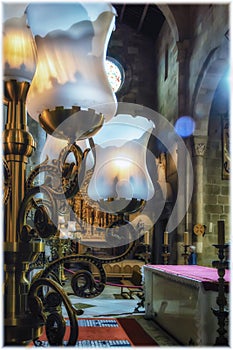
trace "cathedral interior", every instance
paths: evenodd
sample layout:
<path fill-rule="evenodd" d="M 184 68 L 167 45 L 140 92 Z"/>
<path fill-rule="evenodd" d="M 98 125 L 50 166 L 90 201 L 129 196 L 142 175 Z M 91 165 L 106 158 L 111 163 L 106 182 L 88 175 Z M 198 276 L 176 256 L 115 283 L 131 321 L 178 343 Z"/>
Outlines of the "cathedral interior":
<path fill-rule="evenodd" d="M 143 309 L 142 316 L 182 345 L 207 346 L 230 346 L 229 329 L 230 223 L 230 4 L 224 3 L 105 3 L 87 2 L 81 3 L 49 2 L 16 3 L 7 2 L 2 5 L 3 119 L 3 247 L 3 334 L 2 341 L 4 346 L 41 346 L 40 337 L 46 329 L 48 346 L 64 346 L 65 318 L 69 319 L 70 335 L 66 345 L 75 346 L 79 336 L 78 323 L 82 310 L 76 310 L 68 293 L 67 280 L 71 283 L 72 293 L 82 300 L 94 300 L 104 294 L 110 283 L 115 283 L 120 291 L 125 284 L 129 299 L 137 292 Z M 119 305 L 127 300 L 114 300 Z"/>

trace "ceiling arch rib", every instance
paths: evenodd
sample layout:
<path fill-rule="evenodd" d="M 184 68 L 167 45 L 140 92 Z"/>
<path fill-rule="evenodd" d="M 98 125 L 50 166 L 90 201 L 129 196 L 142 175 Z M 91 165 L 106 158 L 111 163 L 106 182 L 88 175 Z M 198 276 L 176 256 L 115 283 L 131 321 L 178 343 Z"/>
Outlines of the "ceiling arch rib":
<path fill-rule="evenodd" d="M 192 114 L 195 121 L 196 125 L 194 136 L 204 136 L 208 135 L 208 128 L 209 116 L 212 104 L 217 87 L 229 64 L 227 50 L 225 49 L 226 58 L 224 60 L 223 55 L 224 47 L 216 47 L 210 52 L 205 61 L 199 74 L 193 96 L 192 105 Z"/>
<path fill-rule="evenodd" d="M 162 12 L 157 5 L 151 3 L 143 4 L 133 3 L 135 4 L 129 3 L 121 3 L 123 4 L 116 3 L 112 3 L 116 10 L 118 15 L 117 22 L 126 24 L 135 30 L 136 32 L 146 36 L 156 41 L 156 39 L 165 20 L 165 18 Z"/>

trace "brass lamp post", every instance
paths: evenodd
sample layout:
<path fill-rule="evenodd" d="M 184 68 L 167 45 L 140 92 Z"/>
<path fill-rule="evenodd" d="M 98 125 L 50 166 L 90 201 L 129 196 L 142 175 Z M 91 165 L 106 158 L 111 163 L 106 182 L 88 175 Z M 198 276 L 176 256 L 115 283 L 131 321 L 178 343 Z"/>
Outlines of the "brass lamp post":
<path fill-rule="evenodd" d="M 41 325 L 33 320 L 28 314 L 27 297 L 29 289 L 29 282 L 26 277 L 26 272 L 28 268 L 28 262 L 36 258 L 38 254 L 43 251 L 43 243 L 20 239 L 19 232 L 22 232 L 22 227 L 17 226 L 17 220 L 20 204 L 25 196 L 25 186 L 26 166 L 28 158 L 32 154 L 35 144 L 32 136 L 27 129 L 27 119 L 25 103 L 30 84 L 29 82 L 33 77 L 36 66 L 36 48 L 30 31 L 26 25 L 26 19 L 23 15 L 21 18 L 8 19 L 5 23 L 4 30 L 4 39 L 3 43 L 4 51 L 5 70 L 4 95 L 4 102 L 7 107 L 7 118 L 4 132 L 3 133 L 3 147 L 5 159 L 4 165 L 8 179 L 7 183 L 9 195 L 6 199 L 4 221 L 4 254 L 5 292 L 4 305 L 5 327 L 5 332 L 4 336 L 6 344 L 10 344 L 19 343 L 23 344 L 36 337 L 41 331 Z"/>
<path fill-rule="evenodd" d="M 77 313 L 53 271 L 67 261 L 88 262 L 98 268 L 100 276 L 97 282 L 89 271 L 78 271 L 73 275 L 71 283 L 76 296 L 91 298 L 99 295 L 105 287 L 106 277 L 102 264 L 114 262 L 115 259 L 102 259 L 91 256 L 73 254 L 66 256 L 60 256 L 49 264 L 35 276 L 29 276 L 29 264 L 36 261 L 44 249 L 45 240 L 58 234 L 57 226 L 61 202 L 67 201 L 77 194 L 84 179 L 89 149 L 82 149 L 78 142 L 93 136 L 101 129 L 104 121 L 108 121 L 115 115 L 117 108 L 116 98 L 109 83 L 105 69 L 105 62 L 107 46 L 114 25 L 115 9 L 107 3 L 33 3 L 28 5 L 4 4 L 3 47 L 4 81 L 4 103 L 7 110 L 6 124 L 3 132 L 4 170 L 5 179 L 4 198 L 5 209 L 4 218 L 4 345 L 28 345 L 33 339 L 35 343 L 45 327 L 49 345 L 62 345 L 67 325 L 62 315 L 62 304 L 66 308 L 70 324 L 70 335 L 66 345 L 75 345 L 78 337 Z M 133 124 L 140 119 L 139 128 L 146 132 L 146 136 L 139 135 L 139 141 L 133 140 L 133 147 L 128 146 L 128 139 L 123 140 L 121 152 L 130 151 L 127 159 L 118 155 L 110 161 L 120 160 L 120 165 L 127 165 L 127 172 L 117 168 L 118 180 L 118 197 L 112 196 L 113 177 L 107 194 L 99 196 L 95 186 L 89 189 L 91 195 L 103 206 L 105 211 L 122 214 L 138 211 L 153 194 L 152 184 L 147 172 L 144 153 L 153 124 L 143 117 L 133 118 L 125 116 L 129 123 Z M 35 147 L 35 143 L 27 125 L 27 112 L 36 120 L 54 140 L 61 139 L 66 143 L 56 160 L 46 160 L 34 168 L 26 180 L 26 164 Z M 140 163 L 130 162 L 131 152 L 135 146 L 143 155 Z M 130 223 L 123 222 L 126 231 L 132 235 L 131 241 L 135 241 L 137 237 Z M 35 185 L 34 180 L 42 172 L 46 173 L 44 183 Z M 29 225 L 27 218 L 29 210 L 34 212 L 34 228 Z M 123 260 L 136 243 L 132 243 L 128 250 L 116 259 Z M 138 176 L 130 176 L 129 172 L 131 165 Z M 109 232 L 110 241 L 112 232 L 116 229 L 116 224 Z M 106 179 L 109 171 L 108 167 L 104 169 Z M 71 154 L 72 162 L 67 161 Z"/>

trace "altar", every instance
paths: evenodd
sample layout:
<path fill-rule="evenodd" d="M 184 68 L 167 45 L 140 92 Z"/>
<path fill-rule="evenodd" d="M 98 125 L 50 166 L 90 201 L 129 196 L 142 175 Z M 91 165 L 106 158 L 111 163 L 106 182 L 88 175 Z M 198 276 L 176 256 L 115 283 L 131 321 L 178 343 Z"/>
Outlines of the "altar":
<path fill-rule="evenodd" d="M 218 277 L 217 270 L 213 268 L 194 265 L 143 265 L 143 275 L 145 298 L 145 318 L 154 320 L 166 331 L 183 345 L 195 345 L 214 346 L 218 329 L 217 319 L 213 313 L 212 308 L 218 308 L 216 301 L 218 293 Z M 228 309 L 229 307 L 229 291 L 230 271 L 226 270 L 225 276 L 226 284 L 226 294 Z"/>

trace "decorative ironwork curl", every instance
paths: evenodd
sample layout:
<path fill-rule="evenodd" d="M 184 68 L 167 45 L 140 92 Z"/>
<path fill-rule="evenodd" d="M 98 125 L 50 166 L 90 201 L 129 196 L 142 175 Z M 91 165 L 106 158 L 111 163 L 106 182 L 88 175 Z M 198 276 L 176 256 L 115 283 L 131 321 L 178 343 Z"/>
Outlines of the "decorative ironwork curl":
<path fill-rule="evenodd" d="M 46 328 L 46 334 L 50 345 L 58 346 L 62 344 L 66 329 L 66 323 L 64 319 L 61 314 L 57 313 L 52 313 L 47 317 L 45 326 Z"/>
<path fill-rule="evenodd" d="M 94 279 L 93 275 L 87 270 L 83 269 L 77 271 L 73 276 L 71 280 L 71 285 L 75 295 L 82 297 L 89 298 L 93 298 L 101 294 L 105 287 L 106 281 L 106 274 L 103 265 L 111 263 L 119 262 L 125 259 L 132 252 L 136 249 L 138 241 L 137 238 L 137 231 L 133 227 L 133 226 L 126 221 L 124 221 L 125 224 L 127 223 L 129 224 L 128 228 L 134 238 L 134 239 L 129 245 L 125 252 L 120 255 L 116 257 L 110 258 L 99 258 L 89 255 L 83 255 L 73 254 L 65 256 L 55 260 L 48 265 L 42 273 L 41 277 L 45 278 L 54 270 L 65 263 L 75 262 L 82 265 L 82 263 L 87 264 L 94 265 L 98 271 L 99 275 L 98 280 Z M 115 225 L 119 225 L 123 222 L 121 219 L 119 222 L 115 223 Z"/>
<path fill-rule="evenodd" d="M 46 263 L 45 253 L 43 252 L 41 253 L 39 253 L 35 260 L 33 262 L 29 263 L 29 265 L 28 272 L 33 270 L 36 269 L 40 269 L 44 268 L 44 267 Z"/>
<path fill-rule="evenodd" d="M 35 179 L 39 174 L 47 171 L 48 172 L 52 175 L 50 176 L 57 176 L 57 167 L 48 163 L 49 159 L 47 155 L 46 158 L 41 164 L 40 164 L 35 167 L 30 173 L 26 182 L 25 187 L 26 193 L 34 187 L 35 187 L 34 183 Z"/>
<path fill-rule="evenodd" d="M 60 170 L 62 173 L 62 183 L 64 190 L 65 188 L 64 194 L 65 198 L 69 199 L 79 192 L 79 191 L 84 179 L 86 168 L 86 158 L 90 150 L 88 147 L 83 153 L 81 149 L 76 143 L 69 145 L 62 150 L 59 157 Z M 74 153 L 73 154 L 75 158 L 76 165 L 71 163 L 70 165 L 64 162 L 70 153 Z M 68 181 L 68 186 L 67 184 Z"/>
<path fill-rule="evenodd" d="M 47 238 L 55 234 L 57 230 L 58 204 L 58 200 L 65 201 L 68 199 L 73 197 L 80 189 L 80 185 L 83 181 L 85 175 L 86 163 L 86 157 L 90 149 L 86 149 L 83 153 L 79 146 L 75 144 L 71 144 L 67 146 L 60 152 L 59 159 L 52 162 L 52 164 L 48 164 L 48 157 L 39 165 L 34 168 L 30 174 L 26 183 L 26 193 L 20 207 L 17 225 L 17 231 L 23 241 L 29 241 L 35 233 L 35 230 L 30 230 L 30 226 L 25 226 L 26 222 L 26 218 L 31 208 L 36 208 L 34 223 L 37 231 L 41 238 Z M 39 206 L 38 203 L 38 199 L 32 198 L 37 194 L 41 192 L 44 193 L 49 197 L 49 208 L 52 213 L 51 215 L 51 219 L 49 218 L 48 207 L 43 204 Z M 43 185 L 38 186 L 34 186 L 34 180 L 42 172 L 47 172 L 48 174 Z M 64 163 L 70 153 L 73 153 L 75 159 L 75 163 Z M 53 186 L 52 179 L 58 179 L 56 186 Z"/>
<path fill-rule="evenodd" d="M 57 222 L 58 218 L 57 211 L 57 204 L 52 195 L 48 187 L 44 186 L 38 186 L 30 189 L 26 194 L 20 206 L 19 211 L 17 222 L 17 233 L 20 237 L 22 239 L 27 239 L 22 237 L 23 227 L 25 227 L 26 223 L 26 219 L 27 209 L 30 204 L 31 206 L 31 201 L 35 195 L 39 193 L 43 193 L 47 195 L 49 197 L 50 203 L 51 216 L 51 220 L 48 219 L 47 224 L 40 227 L 40 225 L 37 225 L 38 234 L 46 237 L 55 233 L 55 228 L 57 228 Z M 32 234 L 32 239 L 34 232 L 35 234 L 35 230 L 28 232 Z M 45 217 L 44 218 L 46 221 Z"/>
<path fill-rule="evenodd" d="M 51 165 L 48 162 L 50 158 L 46 157 L 45 161 L 40 164 L 33 169 L 28 178 L 26 185 L 26 190 L 28 191 L 35 186 L 33 184 L 36 177 L 43 172 L 47 173 L 47 178 L 45 181 L 45 185 L 49 185 L 46 182 L 50 181 L 50 179 L 57 179 L 58 183 L 54 189 L 51 185 L 50 189 L 51 193 L 59 200 L 72 198 L 79 190 L 83 182 L 86 168 L 86 157 L 90 150 L 88 147 L 83 153 L 81 149 L 76 143 L 70 144 L 63 148 L 59 156 L 58 160 L 53 160 Z M 65 162 L 67 158 L 70 153 L 72 153 L 75 159 L 75 163 L 67 163 Z"/>
<path fill-rule="evenodd" d="M 102 260 L 93 256 L 82 255 L 72 254 L 55 260 L 48 265 L 42 273 L 41 277 L 46 278 L 50 272 L 57 268 L 62 264 L 70 262 L 80 263 L 87 263 L 91 264 L 95 266 L 99 272 L 99 280 L 97 281 L 93 279 L 90 282 L 90 277 L 87 273 L 85 276 L 87 282 L 85 288 L 81 287 L 80 289 L 76 284 L 75 292 L 76 295 L 80 297 L 93 298 L 101 294 L 104 289 L 106 281 L 106 276 L 105 271 L 102 265 Z M 92 287 L 90 291 L 88 287 L 89 286 L 88 282 L 92 283 Z M 73 280 L 75 281 L 76 276 Z"/>
<path fill-rule="evenodd" d="M 75 309 L 71 304 L 61 285 L 61 281 L 53 271 L 65 263 L 74 262 L 80 265 L 83 263 L 93 265 L 97 268 L 99 274 L 98 278 L 94 278 L 91 272 L 85 269 L 85 266 L 74 273 L 71 279 L 71 285 L 75 295 L 87 298 L 93 298 L 101 294 L 105 287 L 106 283 L 106 274 L 103 265 L 109 263 L 121 261 L 127 257 L 137 245 L 137 240 L 138 236 L 137 232 L 128 221 L 122 219 L 112 224 L 110 228 L 125 225 L 129 231 L 133 240 L 124 253 L 116 257 L 103 259 L 87 255 L 81 255 L 73 254 L 64 256 L 52 262 L 42 271 L 40 271 L 32 281 L 28 297 L 29 308 L 33 314 L 40 319 L 45 326 L 47 337 L 50 345 L 62 345 L 65 332 L 65 321 L 62 315 L 61 308 L 63 302 L 67 310 L 71 325 L 71 329 L 70 338 L 67 345 L 72 345 L 76 344 L 78 333 L 78 327 L 76 319 L 76 315 L 80 314 L 80 310 Z M 34 340 L 35 345 L 43 346 L 42 342 L 38 339 Z M 45 294 L 44 286 L 49 286 L 49 292 Z"/>
<path fill-rule="evenodd" d="M 55 226 L 49 217 L 48 211 L 47 210 L 45 206 L 41 205 L 36 210 L 34 220 L 35 227 L 41 238 L 49 238 L 49 237 L 54 235 L 57 231 L 57 226 Z"/>
<path fill-rule="evenodd" d="M 66 346 L 71 346 L 76 344 L 78 336 L 78 323 L 76 317 L 76 310 L 72 308 L 72 304 L 60 285 L 56 282 L 48 278 L 41 277 L 32 282 L 30 288 L 28 295 L 28 303 L 30 310 L 35 317 L 42 319 L 45 324 L 46 334 L 50 345 L 57 345 L 55 346 L 64 345 L 63 340 L 65 332 L 65 321 L 62 315 L 58 310 L 58 305 L 59 307 L 62 301 L 66 309 L 68 315 L 70 326 L 70 332 L 69 339 Z M 56 299 L 56 304 L 50 302 L 55 298 L 48 297 L 43 300 L 38 296 L 38 292 L 43 286 L 47 286 L 60 296 Z"/>
<path fill-rule="evenodd" d="M 100 294 L 101 294 L 105 287 L 106 286 L 102 283 L 96 283 L 96 282 L 91 272 L 90 272 L 86 270 L 78 270 L 72 277 L 71 281 L 71 285 L 74 292 L 76 296 L 87 298 L 92 298 Z"/>

